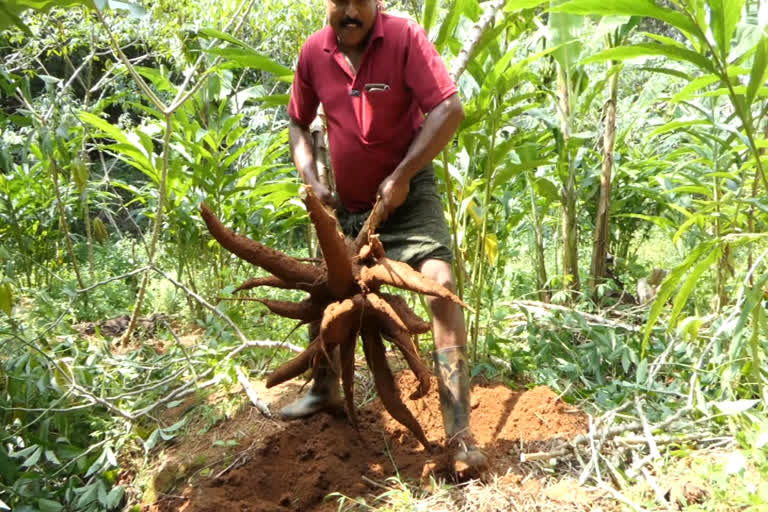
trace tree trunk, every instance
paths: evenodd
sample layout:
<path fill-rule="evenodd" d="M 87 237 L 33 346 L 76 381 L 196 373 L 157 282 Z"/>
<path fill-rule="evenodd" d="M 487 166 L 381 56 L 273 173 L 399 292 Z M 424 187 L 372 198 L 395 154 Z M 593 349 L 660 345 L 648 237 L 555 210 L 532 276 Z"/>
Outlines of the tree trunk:
<path fill-rule="evenodd" d="M 551 297 L 548 289 L 546 288 L 548 280 L 545 263 L 545 259 L 542 224 L 542 220 L 538 213 L 533 183 L 530 172 L 527 177 L 530 194 L 531 206 L 531 213 L 534 226 L 535 240 L 536 269 L 537 293 L 541 302 L 549 303 Z"/>
<path fill-rule="evenodd" d="M 590 288 L 594 289 L 607 278 L 607 249 L 610 232 L 610 218 L 612 175 L 614 160 L 615 134 L 616 124 L 616 105 L 618 94 L 618 72 L 611 76 L 609 84 L 609 97 L 604 107 L 605 127 L 603 145 L 603 157 L 599 201 L 595 226 L 592 257 L 590 272 Z M 616 65 L 612 61 L 611 66 Z"/>
<path fill-rule="evenodd" d="M 576 172 L 570 154 L 569 144 L 570 128 L 570 104 L 568 78 L 565 70 L 558 66 L 558 83 L 559 109 L 561 120 L 561 130 L 563 138 L 563 144 L 560 157 L 560 165 L 567 167 L 567 176 L 561 192 L 563 207 L 562 215 L 563 221 L 562 225 L 563 233 L 563 273 L 564 287 L 571 291 L 577 291 L 581 288 L 578 270 L 578 227 L 576 219 Z"/>

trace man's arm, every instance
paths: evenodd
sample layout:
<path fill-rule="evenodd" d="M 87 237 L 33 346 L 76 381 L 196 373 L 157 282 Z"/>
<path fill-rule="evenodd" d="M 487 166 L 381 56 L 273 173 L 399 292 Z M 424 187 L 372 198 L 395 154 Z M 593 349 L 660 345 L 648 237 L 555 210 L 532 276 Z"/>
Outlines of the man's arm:
<path fill-rule="evenodd" d="M 316 160 L 314 155 L 312 137 L 308 126 L 302 126 L 291 119 L 289 126 L 289 138 L 291 151 L 294 162 L 304 183 L 311 186 L 314 192 L 323 203 L 330 205 L 334 205 L 335 199 L 332 194 L 319 180 Z"/>
<path fill-rule="evenodd" d="M 409 183 L 412 177 L 434 159 L 451 140 L 461 122 L 464 118 L 464 112 L 458 94 L 453 94 L 444 100 L 432 109 L 427 116 L 422 128 L 411 144 L 404 158 L 397 167 L 380 185 L 378 193 L 383 202 L 385 214 L 387 216 L 404 202 L 409 192 Z"/>

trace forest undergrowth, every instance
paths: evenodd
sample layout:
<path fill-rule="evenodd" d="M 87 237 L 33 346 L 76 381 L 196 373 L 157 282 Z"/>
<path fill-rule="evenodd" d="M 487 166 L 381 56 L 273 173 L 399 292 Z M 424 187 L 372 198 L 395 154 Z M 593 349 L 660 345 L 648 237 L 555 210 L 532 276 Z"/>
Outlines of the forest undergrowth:
<path fill-rule="evenodd" d="M 346 354 L 357 363 L 355 404 L 362 420 L 356 432 L 344 418 L 325 416 L 291 427 L 272 415 L 302 384 L 281 392 L 264 389 L 265 376 L 307 348 L 306 329 L 272 314 L 251 295 L 234 295 L 236 283 L 262 276 L 222 249 L 209 235 L 198 211 L 202 202 L 235 231 L 296 258 L 316 262 L 322 253 L 299 195 L 300 181 L 289 157 L 285 107 L 300 45 L 324 21 L 321 3 L 230 1 L 17 0 L 0 5 L 0 356 L 0 510 L 56 512 L 190 508 L 197 491 L 227 507 L 297 510 L 768 510 L 768 309 L 768 181 L 764 167 L 768 133 L 768 5 L 757 0 L 688 0 L 620 2 L 523 0 L 385 2 L 387 10 L 412 17 L 425 28 L 458 85 L 466 116 L 454 140 L 434 163 L 452 239 L 458 295 L 465 304 L 476 401 L 473 418 L 498 462 L 495 473 L 482 480 L 458 481 L 423 453 L 412 435 L 384 415 L 361 352 Z M 440 421 L 431 397 L 406 401 L 432 444 L 440 445 Z M 337 483 L 303 471 L 302 462 L 328 460 Z M 267 291 L 269 300 L 300 301 L 301 292 Z M 427 319 L 424 301 L 405 292 L 406 304 Z M 421 335 L 421 357 L 428 361 L 431 338 Z M 404 388 L 414 385 L 407 370 L 395 376 Z M 389 363 L 405 367 L 404 361 L 387 352 Z M 303 485 L 289 489 L 287 474 Z"/>

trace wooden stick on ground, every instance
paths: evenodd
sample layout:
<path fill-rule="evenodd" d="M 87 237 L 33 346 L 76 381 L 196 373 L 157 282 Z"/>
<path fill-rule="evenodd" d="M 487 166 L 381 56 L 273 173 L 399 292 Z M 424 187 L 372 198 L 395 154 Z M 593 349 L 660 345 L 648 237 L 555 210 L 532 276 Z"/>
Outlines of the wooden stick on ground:
<path fill-rule="evenodd" d="M 271 412 L 266 404 L 259 399 L 258 395 L 251 385 L 249 380 L 240 368 L 241 367 L 236 367 L 236 371 L 239 382 L 245 391 L 252 404 L 258 409 L 261 414 L 268 418 L 272 417 Z"/>

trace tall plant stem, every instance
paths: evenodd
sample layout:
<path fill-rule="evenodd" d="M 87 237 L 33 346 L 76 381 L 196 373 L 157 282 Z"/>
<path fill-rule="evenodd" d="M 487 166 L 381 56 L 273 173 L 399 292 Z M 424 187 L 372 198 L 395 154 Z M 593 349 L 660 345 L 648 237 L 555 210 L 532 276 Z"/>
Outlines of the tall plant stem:
<path fill-rule="evenodd" d="M 446 147 L 441 153 L 445 178 L 447 200 L 449 212 L 452 235 L 453 250 L 455 267 L 455 271 L 457 282 L 457 292 L 459 296 L 463 301 L 463 292 L 465 280 L 465 273 L 464 264 L 460 248 L 458 234 L 458 220 L 456 215 L 454 191 L 452 181 L 449 170 L 448 157 L 448 151 Z"/>
<path fill-rule="evenodd" d="M 64 232 L 64 236 L 67 248 L 76 276 L 79 285 L 81 289 L 85 287 L 80 271 L 79 264 L 74 251 L 70 236 L 70 230 L 66 218 L 66 214 L 59 186 L 58 177 L 58 165 L 55 159 L 51 158 L 50 166 L 49 167 L 53 183 L 57 201 L 57 207 L 60 218 L 61 228 Z"/>
<path fill-rule="evenodd" d="M 570 153 L 569 141 L 570 137 L 571 116 L 570 99 L 570 85 L 567 73 L 558 63 L 558 84 L 559 106 L 558 111 L 561 118 L 561 129 L 563 140 L 559 165 L 566 167 L 567 175 L 561 191 L 562 208 L 563 264 L 563 285 L 566 290 L 579 291 L 580 283 L 578 268 L 578 226 L 576 220 L 576 173 Z"/>
<path fill-rule="evenodd" d="M 753 181 L 751 193 L 752 204 L 750 208 L 750 212 L 748 220 L 748 226 L 749 232 L 754 233 L 756 228 L 755 223 L 756 208 L 755 204 L 757 197 L 759 186 L 758 176 L 756 175 Z M 753 261 L 753 247 L 750 243 L 748 258 L 748 267 L 752 269 Z M 765 124 L 764 131 L 765 137 L 768 138 L 768 123 Z M 750 285 L 754 287 L 754 274 L 750 274 Z M 766 151 L 764 148 L 761 152 L 761 156 L 766 155 Z"/>
<path fill-rule="evenodd" d="M 166 187 L 169 162 L 170 144 L 170 140 L 172 129 L 172 114 L 168 113 L 165 116 L 165 132 L 163 144 L 163 152 L 161 173 L 158 196 L 158 202 L 155 214 L 154 224 L 149 247 L 148 258 L 148 268 L 153 265 L 158 240 L 160 235 L 163 217 L 163 212 L 165 205 Z M 132 315 L 127 328 L 121 340 L 122 345 L 127 345 L 134 329 L 142 308 L 150 276 L 150 272 L 144 272 L 142 282 L 138 292 L 136 301 Z"/>
<path fill-rule="evenodd" d="M 611 76 L 609 83 L 609 96 L 604 107 L 605 130 L 603 140 L 603 159 L 602 164 L 599 201 L 595 224 L 589 286 L 594 290 L 597 286 L 604 281 L 607 275 L 607 249 L 610 232 L 610 217 L 612 182 L 612 174 L 614 162 L 614 154 L 618 91 L 618 71 Z M 618 63 L 610 61 L 609 70 Z"/>
<path fill-rule="evenodd" d="M 485 188 L 481 232 L 476 245 L 473 278 L 475 295 L 473 304 L 475 315 L 472 331 L 472 344 L 473 360 L 477 355 L 477 348 L 479 333 L 479 327 L 483 285 L 483 277 L 486 265 L 486 256 L 484 248 L 486 242 L 488 219 L 492 194 L 492 181 L 495 168 L 494 156 L 498 116 L 496 114 L 499 99 L 494 97 L 494 112 L 491 117 L 491 123 L 490 138 L 485 176 Z"/>
<path fill-rule="evenodd" d="M 540 301 L 547 303 L 551 300 L 549 292 L 546 288 L 546 284 L 548 280 L 546 271 L 542 223 L 541 217 L 539 216 L 531 173 L 526 173 L 526 178 L 529 190 L 531 206 L 531 214 L 534 225 L 535 241 L 537 291 Z"/>

